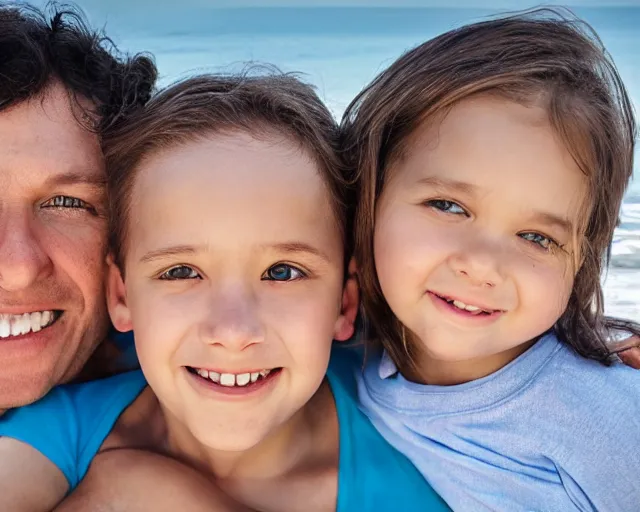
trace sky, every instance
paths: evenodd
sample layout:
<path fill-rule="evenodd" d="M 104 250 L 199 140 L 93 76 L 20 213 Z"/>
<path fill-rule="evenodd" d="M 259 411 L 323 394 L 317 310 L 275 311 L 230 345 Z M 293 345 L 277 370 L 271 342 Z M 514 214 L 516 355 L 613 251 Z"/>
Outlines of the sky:
<path fill-rule="evenodd" d="M 377 7 L 427 7 L 501 9 L 507 9 L 512 10 L 529 8 L 542 3 L 550 3 L 533 0 L 181 0 L 178 4 L 182 8 L 186 8 L 199 6 L 210 7 L 319 7 L 325 6 L 336 7 L 344 6 Z M 106 2 L 102 0 L 80 0 L 76 2 L 86 9 L 114 10 L 121 6 L 132 6 L 141 7 L 146 6 L 150 8 L 167 7 L 176 8 L 176 0 L 110 0 Z M 593 7 L 640 6 L 640 0 L 564 0 L 556 3 L 570 7 Z M 46 2 L 37 0 L 36 4 L 41 5 Z"/>

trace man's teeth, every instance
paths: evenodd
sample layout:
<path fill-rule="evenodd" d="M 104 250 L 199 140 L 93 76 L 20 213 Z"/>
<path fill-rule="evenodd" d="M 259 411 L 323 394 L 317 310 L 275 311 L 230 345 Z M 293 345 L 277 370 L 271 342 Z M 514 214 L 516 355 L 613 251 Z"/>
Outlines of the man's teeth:
<path fill-rule="evenodd" d="M 0 338 L 6 338 L 12 336 L 17 336 L 27 334 L 30 332 L 37 332 L 53 323 L 56 318 L 54 311 L 44 311 L 40 312 L 26 313 L 20 315 L 0 314 Z"/>
<path fill-rule="evenodd" d="M 272 370 L 261 370 L 260 372 L 236 374 L 226 373 L 219 373 L 214 371 L 210 371 L 202 369 L 196 369 L 196 373 L 201 377 L 226 387 L 232 387 L 236 386 L 243 387 L 251 383 L 255 383 L 260 378 L 265 378 Z"/>

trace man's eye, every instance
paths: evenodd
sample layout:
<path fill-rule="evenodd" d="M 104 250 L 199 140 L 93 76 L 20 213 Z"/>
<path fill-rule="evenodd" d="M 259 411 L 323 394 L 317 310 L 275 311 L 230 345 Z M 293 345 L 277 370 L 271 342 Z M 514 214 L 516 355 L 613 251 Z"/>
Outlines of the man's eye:
<path fill-rule="evenodd" d="M 428 206 L 432 208 L 443 212 L 452 214 L 457 215 L 468 215 L 465 209 L 458 204 L 452 201 L 440 199 L 433 199 L 435 200 L 430 200 L 425 203 Z"/>
<path fill-rule="evenodd" d="M 283 282 L 297 280 L 307 276 L 304 272 L 297 268 L 287 264 L 280 263 L 271 267 L 265 272 L 261 278 L 262 280 Z"/>
<path fill-rule="evenodd" d="M 518 234 L 520 237 L 532 243 L 537 245 L 543 249 L 547 251 L 553 250 L 555 248 L 560 246 L 556 241 L 544 235 L 538 233 L 532 232 Z"/>
<path fill-rule="evenodd" d="M 91 205 L 80 199 L 70 196 L 58 195 L 42 203 L 42 207 L 49 208 L 60 208 L 83 209 L 91 211 L 94 211 L 94 209 Z"/>
<path fill-rule="evenodd" d="M 183 265 L 179 265 L 171 268 L 166 271 L 160 275 L 159 279 L 164 280 L 180 280 L 197 279 L 201 278 L 199 274 L 192 268 L 188 266 Z"/>

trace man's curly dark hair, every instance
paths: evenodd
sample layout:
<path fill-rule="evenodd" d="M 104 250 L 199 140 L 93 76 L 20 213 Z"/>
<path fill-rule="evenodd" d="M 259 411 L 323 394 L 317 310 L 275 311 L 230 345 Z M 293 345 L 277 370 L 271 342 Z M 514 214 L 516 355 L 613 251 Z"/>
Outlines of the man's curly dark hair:
<path fill-rule="evenodd" d="M 0 2 L 0 111 L 42 94 L 55 79 L 69 91 L 71 99 L 82 97 L 91 100 L 95 110 L 90 117 L 80 116 L 93 121 L 86 124 L 100 132 L 133 109 L 145 104 L 151 95 L 158 73 L 151 57 L 141 54 L 130 57 L 119 53 L 113 42 L 100 31 L 91 29 L 79 9 L 70 5 L 49 4 L 43 11 L 29 5 Z"/>

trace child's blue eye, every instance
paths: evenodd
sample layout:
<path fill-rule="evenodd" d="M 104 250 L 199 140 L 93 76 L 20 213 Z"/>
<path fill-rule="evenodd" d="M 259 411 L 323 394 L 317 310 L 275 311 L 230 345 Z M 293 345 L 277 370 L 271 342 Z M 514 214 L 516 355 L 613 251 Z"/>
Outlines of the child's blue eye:
<path fill-rule="evenodd" d="M 559 245 L 556 241 L 544 235 L 538 233 L 532 232 L 518 234 L 520 237 L 530 242 L 535 244 L 548 251 Z"/>
<path fill-rule="evenodd" d="M 269 268 L 263 275 L 261 279 L 271 281 L 278 281 L 283 282 L 297 280 L 306 277 L 306 274 L 300 270 L 290 265 L 281 263 Z"/>
<path fill-rule="evenodd" d="M 160 275 L 159 279 L 164 280 L 176 280 L 195 279 L 200 278 L 199 274 L 195 270 L 188 266 L 183 265 L 179 265 L 169 269 Z"/>
<path fill-rule="evenodd" d="M 440 199 L 426 201 L 426 205 L 430 207 L 443 212 L 452 214 L 457 215 L 468 215 L 466 211 L 458 204 L 452 201 Z"/>

